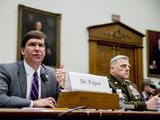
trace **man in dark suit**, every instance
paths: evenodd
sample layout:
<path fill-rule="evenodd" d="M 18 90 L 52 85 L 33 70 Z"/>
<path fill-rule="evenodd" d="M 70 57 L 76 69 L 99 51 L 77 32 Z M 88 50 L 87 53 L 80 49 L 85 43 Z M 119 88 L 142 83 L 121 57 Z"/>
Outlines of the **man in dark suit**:
<path fill-rule="evenodd" d="M 141 87 L 142 91 L 141 94 L 144 100 L 146 101 L 153 97 L 157 88 L 156 87 L 153 82 L 149 79 L 144 79 L 146 80 L 143 80 Z"/>
<path fill-rule="evenodd" d="M 1 64 L 0 67 L 0 107 L 10 107 L 8 108 L 14 107 L 18 108 L 27 107 L 55 107 L 56 101 L 57 98 L 60 91 L 59 83 L 58 82 L 56 76 L 56 71 L 52 68 L 45 66 L 42 62 L 44 58 L 45 54 L 45 41 L 46 35 L 42 32 L 38 31 L 34 30 L 36 31 L 31 31 L 26 34 L 23 39 L 21 45 L 21 53 L 23 56 L 24 60 L 15 62 L 16 63 L 5 64 Z M 36 82 L 34 84 L 33 79 L 36 79 Z M 36 73 L 36 77 L 32 76 Z M 36 98 L 32 98 L 31 96 L 32 95 Z M 37 90 L 32 90 L 34 89 L 33 86 Z"/>
<path fill-rule="evenodd" d="M 122 55 L 118 55 L 118 56 L 113 57 L 110 62 L 110 71 L 109 84 L 112 89 L 113 93 L 117 92 L 116 91 L 116 89 L 121 89 L 123 94 L 125 98 L 126 104 L 134 106 L 130 109 L 139 110 L 156 110 L 158 104 L 157 103 L 159 98 L 158 96 L 154 96 L 149 100 L 145 102 L 144 100 L 138 91 L 135 84 L 130 81 L 129 78 L 130 66 L 129 62 L 129 58 L 126 56 Z"/>

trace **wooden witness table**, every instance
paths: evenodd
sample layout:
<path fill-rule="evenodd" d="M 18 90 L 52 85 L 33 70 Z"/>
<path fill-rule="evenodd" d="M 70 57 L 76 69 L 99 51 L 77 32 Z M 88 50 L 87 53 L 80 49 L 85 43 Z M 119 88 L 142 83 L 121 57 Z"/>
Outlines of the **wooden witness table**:
<path fill-rule="evenodd" d="M 29 119 L 35 120 L 33 119 L 44 120 L 42 119 L 49 120 L 57 120 L 61 119 L 70 120 L 107 120 L 137 120 L 141 119 L 150 120 L 160 119 L 160 114 L 159 112 L 149 111 L 140 112 L 136 111 L 117 111 L 101 110 L 87 109 L 77 110 L 64 114 L 68 109 L 64 108 L 58 108 L 54 109 L 48 108 L 25 108 L 23 109 L 0 109 L 0 120 L 12 119 L 21 120 L 19 119 L 27 120 L 31 120 Z M 58 116 L 61 114 L 63 116 Z"/>

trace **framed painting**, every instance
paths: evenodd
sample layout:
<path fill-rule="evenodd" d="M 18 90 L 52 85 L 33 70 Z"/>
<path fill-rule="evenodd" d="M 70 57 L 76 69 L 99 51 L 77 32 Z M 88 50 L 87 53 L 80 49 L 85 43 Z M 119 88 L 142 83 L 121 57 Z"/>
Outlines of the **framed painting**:
<path fill-rule="evenodd" d="M 18 8 L 18 35 L 17 54 L 17 60 L 21 60 L 23 59 L 21 53 L 20 54 L 21 43 L 23 36 L 28 32 L 32 30 L 39 30 L 45 33 L 47 37 L 46 38 L 45 45 L 46 43 L 46 55 L 43 61 L 44 64 L 48 66 L 57 67 L 60 65 L 60 26 L 61 14 L 57 14 L 40 10 L 24 6 L 25 5 L 19 5 Z"/>
<path fill-rule="evenodd" d="M 147 30 L 146 34 L 147 32 L 147 62 L 148 64 L 147 63 L 148 68 L 147 68 L 149 78 L 150 77 L 160 77 L 160 31 Z"/>

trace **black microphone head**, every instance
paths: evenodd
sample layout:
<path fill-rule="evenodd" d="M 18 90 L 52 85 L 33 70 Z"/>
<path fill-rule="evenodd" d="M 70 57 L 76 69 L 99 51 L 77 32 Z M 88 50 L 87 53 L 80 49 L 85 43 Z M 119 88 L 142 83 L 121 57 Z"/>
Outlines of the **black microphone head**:
<path fill-rule="evenodd" d="M 49 80 L 47 78 L 49 77 L 44 73 L 43 72 L 40 76 L 42 81 L 45 82 Z"/>

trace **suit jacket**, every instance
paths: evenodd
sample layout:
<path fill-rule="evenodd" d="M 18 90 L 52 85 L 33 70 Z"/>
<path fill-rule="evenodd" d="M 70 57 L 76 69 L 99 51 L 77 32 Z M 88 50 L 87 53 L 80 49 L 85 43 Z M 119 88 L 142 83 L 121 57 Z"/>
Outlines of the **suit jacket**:
<path fill-rule="evenodd" d="M 115 76 L 110 75 L 109 80 L 109 84 L 112 89 L 112 92 L 115 93 L 116 93 L 116 89 L 121 89 L 123 94 L 125 97 L 126 103 L 129 104 L 133 104 L 135 108 L 135 110 L 146 110 L 146 105 L 144 100 L 140 94 L 137 90 L 136 85 L 134 84 L 130 81 L 127 80 L 123 83 L 125 84 L 123 84 L 114 77 Z"/>
<path fill-rule="evenodd" d="M 17 107 L 15 108 L 27 107 L 31 104 L 31 100 L 27 99 L 26 100 L 27 88 L 27 81 L 26 72 L 24 66 L 24 61 L 18 61 L 18 62 L 7 64 L 1 64 L 0 67 L 0 107 Z M 56 79 L 55 74 L 55 70 L 42 64 L 41 67 L 40 74 L 46 74 L 48 77 L 46 81 L 41 81 L 41 98 L 52 97 L 56 99 L 57 99 L 59 92 L 60 92 L 59 85 Z"/>

